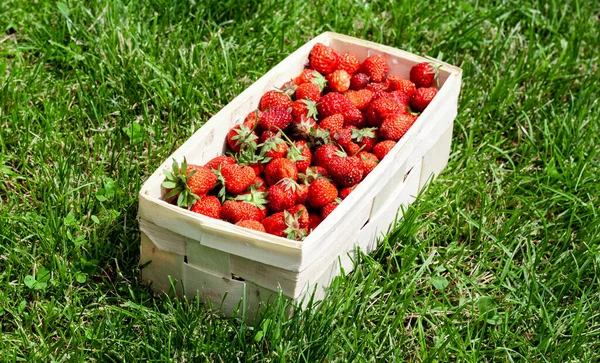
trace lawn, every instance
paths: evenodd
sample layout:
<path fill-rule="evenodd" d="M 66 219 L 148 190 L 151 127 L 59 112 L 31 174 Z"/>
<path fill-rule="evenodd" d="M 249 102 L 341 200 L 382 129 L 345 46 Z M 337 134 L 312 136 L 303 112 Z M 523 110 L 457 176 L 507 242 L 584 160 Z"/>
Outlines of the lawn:
<path fill-rule="evenodd" d="M 600 360 L 600 137 L 600 6 L 597 1 L 404 2 L 345 0 L 288 1 L 216 0 L 194 1 L 39 1 L 5 0 L 0 3 L 0 359 L 8 361 L 341 361 L 498 361 L 591 362 Z M 143 181 L 180 145 L 210 117 L 274 65 L 312 37 L 328 29 L 441 59 L 464 69 L 463 84 L 448 168 L 405 214 L 374 254 L 362 257 L 352 275 L 336 280 L 327 299 L 287 319 L 284 314 L 285 301 L 274 302 L 259 322 L 220 318 L 197 300 L 182 300 L 155 294 L 140 281 L 137 194 Z"/>

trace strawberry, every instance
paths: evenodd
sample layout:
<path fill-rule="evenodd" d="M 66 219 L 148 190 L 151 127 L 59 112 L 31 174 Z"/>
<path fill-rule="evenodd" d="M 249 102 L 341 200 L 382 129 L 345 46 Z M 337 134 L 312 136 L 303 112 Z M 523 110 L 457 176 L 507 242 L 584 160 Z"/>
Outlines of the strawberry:
<path fill-rule="evenodd" d="M 284 93 L 280 91 L 274 90 L 270 90 L 265 93 L 261 98 L 259 104 L 259 108 L 262 112 L 270 108 L 277 107 L 281 107 L 285 109 L 291 107 L 292 101 L 290 97 Z"/>
<path fill-rule="evenodd" d="M 244 120 L 243 124 L 250 129 L 254 130 L 258 121 L 262 116 L 263 112 L 261 110 L 257 109 L 257 110 L 252 111 L 248 114 Z"/>
<path fill-rule="evenodd" d="M 422 62 L 417 64 L 411 68 L 410 73 L 410 81 L 415 84 L 416 88 L 427 87 L 431 87 L 437 77 L 437 71 L 430 63 L 426 62 Z"/>
<path fill-rule="evenodd" d="M 409 97 L 416 91 L 416 87 L 414 83 L 410 81 L 395 75 L 389 75 L 384 82 L 386 86 L 388 92 L 399 91 L 406 93 Z"/>
<path fill-rule="evenodd" d="M 301 73 L 301 74 L 293 79 L 293 83 L 298 86 L 304 83 L 306 83 L 311 82 L 311 81 L 315 76 L 315 72 L 313 69 L 309 68 L 305 68 Z"/>
<path fill-rule="evenodd" d="M 284 140 L 280 137 L 280 133 L 274 133 L 270 131 L 265 131 L 261 136 L 261 141 L 264 137 L 264 141 L 259 145 L 261 148 L 261 153 L 265 156 L 272 159 L 282 158 L 286 156 L 288 149 L 287 145 Z"/>
<path fill-rule="evenodd" d="M 350 187 L 345 187 L 340 190 L 339 194 L 339 198 L 343 200 L 343 199 L 347 198 L 350 193 L 359 185 L 357 183 L 357 185 Z M 364 162 L 363 165 L 364 167 Z M 359 155 L 360 157 L 360 154 Z"/>
<path fill-rule="evenodd" d="M 302 228 L 307 228 L 309 224 L 309 215 L 308 211 L 304 205 L 300 203 L 299 203 L 288 209 L 288 212 L 293 215 L 298 217 L 297 219 L 299 227 Z"/>
<path fill-rule="evenodd" d="M 380 142 L 373 147 L 373 154 L 380 160 L 381 160 L 388 154 L 391 149 L 395 146 L 396 142 L 392 140 L 386 140 L 381 142 Z"/>
<path fill-rule="evenodd" d="M 291 207 L 296 204 L 296 189 L 297 183 L 291 179 L 285 179 L 281 180 L 275 184 L 271 185 L 268 189 L 268 193 L 267 198 L 268 202 L 267 207 L 273 212 L 277 212 L 282 211 Z"/>
<path fill-rule="evenodd" d="M 410 127 L 414 122 L 416 118 L 411 114 L 396 114 L 387 118 L 383 121 L 379 130 L 379 135 L 383 138 L 389 140 L 397 141 L 407 132 Z"/>
<path fill-rule="evenodd" d="M 353 125 L 360 128 L 364 122 L 362 114 L 352 103 L 351 101 L 341 94 L 336 92 L 331 92 L 324 95 L 317 107 L 320 116 L 324 118 L 336 114 L 343 114 L 345 125 Z"/>
<path fill-rule="evenodd" d="M 362 151 L 370 151 L 377 142 L 377 136 L 375 132 L 376 128 L 365 128 L 361 129 L 352 129 L 352 140 L 358 144 Z"/>
<path fill-rule="evenodd" d="M 360 67 L 360 61 L 355 55 L 348 53 L 343 53 L 340 58 L 340 62 L 337 69 L 346 71 L 349 75 L 352 75 L 358 71 Z"/>
<path fill-rule="evenodd" d="M 297 100 L 297 101 L 293 102 L 291 112 L 294 120 L 309 119 L 309 118 L 316 119 L 318 115 L 317 108 L 315 101 L 307 99 Z"/>
<path fill-rule="evenodd" d="M 299 174 L 299 179 L 303 184 L 308 186 L 308 185 L 312 184 L 313 181 L 319 178 L 327 178 L 329 175 L 326 170 L 325 168 L 318 166 L 311 166 L 307 168 L 306 173 L 302 174 Z"/>
<path fill-rule="evenodd" d="M 301 140 L 295 142 L 293 147 L 290 147 L 287 156 L 287 158 L 296 163 L 296 167 L 299 173 L 304 173 L 308 167 L 311 163 L 312 159 L 312 154 L 310 149 L 307 145 L 307 141 Z"/>
<path fill-rule="evenodd" d="M 339 70 L 339 69 L 326 76 L 328 82 L 328 86 L 330 90 L 341 93 L 345 92 L 349 89 L 350 85 L 350 75 L 344 70 Z"/>
<path fill-rule="evenodd" d="M 369 90 L 373 93 L 372 100 L 373 101 L 378 99 L 384 97 L 388 96 L 388 94 L 386 86 L 382 83 L 369 83 L 366 87 L 365 89 Z"/>
<path fill-rule="evenodd" d="M 272 160 L 268 163 L 265 169 L 265 179 L 268 184 L 272 185 L 285 178 L 289 178 L 296 182 L 298 175 L 298 171 L 295 163 L 287 158 L 282 158 Z"/>
<path fill-rule="evenodd" d="M 340 201 L 337 197 L 333 202 L 329 203 L 322 207 L 321 214 L 322 219 L 328 218 L 326 217 L 339 205 Z"/>
<path fill-rule="evenodd" d="M 300 219 L 304 218 L 308 220 L 308 217 L 302 217 L 307 214 L 306 210 L 300 210 L 295 214 L 290 213 L 290 212 L 286 210 L 284 211 L 275 213 L 269 217 L 265 218 L 262 222 L 267 232 L 274 235 L 294 240 L 300 240 L 304 239 L 308 232 L 306 229 L 300 226 Z"/>
<path fill-rule="evenodd" d="M 248 189 L 251 191 L 253 190 L 256 191 L 266 191 L 267 189 L 265 180 L 261 177 L 257 175 Z"/>
<path fill-rule="evenodd" d="M 359 160 L 361 160 L 364 172 L 364 176 L 368 175 L 378 164 L 379 160 L 376 155 L 365 151 L 360 151 L 357 156 L 361 159 Z"/>
<path fill-rule="evenodd" d="M 400 107 L 392 100 L 388 97 L 383 97 L 372 101 L 367 111 L 366 115 L 367 123 L 371 126 L 375 127 L 379 127 L 384 119 L 401 112 Z"/>
<path fill-rule="evenodd" d="M 262 116 L 259 120 L 259 124 L 264 130 L 275 131 L 283 130 L 289 126 L 293 118 L 290 112 L 284 108 L 279 106 L 274 106 L 265 111 Z M 290 102 L 290 108 L 291 106 L 291 100 Z"/>
<path fill-rule="evenodd" d="M 369 76 L 364 73 L 356 73 L 351 76 L 350 85 L 350 89 L 355 90 L 360 90 L 365 88 L 369 82 L 370 80 Z"/>
<path fill-rule="evenodd" d="M 238 196 L 234 199 L 225 201 L 222 206 L 221 211 L 221 219 L 234 223 L 244 220 L 250 220 L 261 221 L 266 215 L 267 211 L 264 206 L 267 202 L 265 199 L 266 192 L 254 192 L 252 193 Z"/>
<path fill-rule="evenodd" d="M 329 130 L 332 137 L 333 137 L 334 133 L 342 129 L 344 124 L 344 119 L 342 115 L 340 114 L 335 114 L 330 116 L 329 116 L 322 120 L 319 124 L 319 128 L 327 130 Z"/>
<path fill-rule="evenodd" d="M 386 61 L 382 56 L 378 55 L 372 55 L 363 62 L 361 66 L 361 71 L 370 77 L 372 82 L 381 82 L 384 80 L 387 73 L 389 69 L 388 65 Z"/>
<path fill-rule="evenodd" d="M 220 166 L 226 164 L 233 164 L 235 163 L 235 159 L 229 156 L 227 156 L 221 155 L 223 156 L 218 156 L 212 159 L 204 165 L 209 168 L 212 169 L 219 169 Z"/>
<path fill-rule="evenodd" d="M 340 150 L 336 145 L 328 144 L 318 147 L 313 154 L 313 164 L 322 167 L 326 169 L 329 162 L 336 152 Z"/>
<path fill-rule="evenodd" d="M 234 225 L 261 232 L 266 232 L 265 228 L 261 222 L 253 220 L 241 220 L 243 221 L 239 221 Z"/>
<path fill-rule="evenodd" d="M 308 196 L 308 185 L 304 184 L 298 184 L 296 190 L 296 202 L 300 204 L 304 204 L 307 202 Z"/>
<path fill-rule="evenodd" d="M 373 92 L 366 89 L 362 89 L 357 91 L 350 90 L 345 93 L 345 97 L 349 99 L 352 103 L 355 106 L 361 111 L 366 111 L 373 97 Z"/>
<path fill-rule="evenodd" d="M 410 96 L 409 94 L 402 91 L 393 91 L 389 93 L 389 98 L 393 101 L 399 106 L 402 113 L 406 112 L 406 107 L 409 105 L 410 101 Z"/>
<path fill-rule="evenodd" d="M 291 128 L 294 136 L 303 139 L 307 139 L 312 131 L 316 128 L 316 122 L 314 119 L 301 117 L 300 119 L 294 119 L 291 124 Z"/>
<path fill-rule="evenodd" d="M 215 186 L 217 180 L 215 175 L 211 169 L 205 166 L 193 165 L 188 165 L 185 157 L 180 169 L 179 164 L 174 160 L 172 166 L 172 170 L 165 170 L 165 179 L 161 184 L 167 191 L 163 198 L 165 200 L 170 201 L 177 196 L 177 205 L 182 207 L 189 208 L 194 205 L 199 198 L 207 193 Z"/>
<path fill-rule="evenodd" d="M 286 235 L 285 231 L 288 227 L 285 221 L 285 212 L 277 212 L 263 219 L 262 223 L 267 233 L 277 236 L 281 237 L 285 237 Z"/>
<path fill-rule="evenodd" d="M 213 196 L 202 196 L 190 209 L 190 211 L 204 215 L 216 219 L 220 219 L 221 211 L 221 203 L 217 197 Z"/>
<path fill-rule="evenodd" d="M 410 104 L 413 110 L 420 112 L 424 111 L 425 109 L 433 99 L 438 92 L 437 88 L 433 87 L 428 87 L 426 88 L 420 88 L 411 96 L 410 100 Z"/>
<path fill-rule="evenodd" d="M 348 144 L 352 142 L 352 130 L 357 128 L 351 127 L 344 127 L 336 132 L 333 136 L 333 140 L 344 149 L 348 146 Z"/>
<path fill-rule="evenodd" d="M 257 137 L 255 133 L 249 128 L 242 124 L 243 125 L 236 125 L 230 130 L 226 136 L 226 140 L 230 150 L 233 152 L 239 152 L 243 148 L 256 148 L 256 143 Z"/>
<path fill-rule="evenodd" d="M 319 102 L 321 98 L 321 90 L 317 84 L 312 82 L 307 82 L 309 83 L 304 83 L 298 86 L 295 94 L 296 100 L 301 100 L 306 99 L 311 100 L 315 102 Z"/>
<path fill-rule="evenodd" d="M 333 201 L 337 198 L 338 194 L 338 190 L 331 182 L 324 178 L 318 178 L 311 183 L 309 187 L 308 194 L 308 201 L 313 208 L 321 208 L 327 204 Z"/>
<path fill-rule="evenodd" d="M 219 197 L 225 197 L 225 190 L 230 193 L 235 194 L 240 194 L 250 186 L 254 180 L 256 176 L 254 169 L 249 166 L 243 166 L 236 164 L 225 164 L 227 165 L 222 165 L 220 170 L 214 170 L 219 180 L 224 187 L 219 193 Z"/>
<path fill-rule="evenodd" d="M 322 221 L 322 219 L 320 215 L 316 213 L 309 213 L 309 224 L 308 229 L 310 230 L 314 230 Z"/>
<path fill-rule="evenodd" d="M 329 74 L 336 70 L 339 64 L 339 60 L 340 56 L 334 49 L 321 43 L 316 43 L 313 47 L 309 55 L 309 61 L 311 68 L 324 75 Z"/>
<path fill-rule="evenodd" d="M 340 152 L 333 155 L 326 168 L 328 172 L 337 183 L 343 187 L 350 187 L 359 183 L 362 179 L 364 171 L 360 158 L 356 156 L 348 156 L 344 153 Z"/>

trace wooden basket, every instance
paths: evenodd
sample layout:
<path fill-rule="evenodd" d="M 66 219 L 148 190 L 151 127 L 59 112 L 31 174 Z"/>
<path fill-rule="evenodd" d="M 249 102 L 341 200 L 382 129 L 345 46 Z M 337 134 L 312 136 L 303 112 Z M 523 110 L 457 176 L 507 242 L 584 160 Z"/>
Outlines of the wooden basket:
<path fill-rule="evenodd" d="M 275 296 L 280 288 L 283 295 L 298 302 L 307 291 L 315 292 L 315 299 L 322 299 L 326 289 L 342 267 L 346 274 L 352 270 L 352 258 L 357 246 L 367 254 L 374 250 L 378 239 L 394 221 L 401 206 L 407 206 L 432 177 L 439 173 L 447 164 L 461 83 L 461 69 L 438 61 L 427 59 L 390 47 L 334 33 L 326 32 L 305 44 L 272 69 L 238 96 L 213 117 L 164 162 L 143 185 L 140 192 L 139 219 L 141 234 L 141 279 L 150 283 L 155 291 L 169 291 L 172 281 L 176 281 L 177 293 L 192 297 L 199 293 L 203 300 L 222 307 L 224 314 L 231 315 L 244 295 L 247 314 L 256 312 L 260 304 Z M 262 95 L 275 86 L 280 86 L 294 76 L 300 74 L 307 61 L 309 52 L 317 41 L 326 44 L 341 52 L 350 52 L 362 60 L 373 54 L 380 54 L 388 61 L 390 73 L 409 79 L 410 68 L 420 62 L 429 61 L 440 66 L 438 94 L 409 130 L 383 160 L 333 212 L 301 243 L 239 227 L 224 221 L 214 219 L 168 204 L 160 199 L 163 193 L 161 189 L 165 169 L 170 169 L 173 159 L 181 161 L 185 156 L 190 164 L 203 164 L 224 151 L 226 135 L 230 128 L 242 122 L 246 115 L 256 108 Z"/>

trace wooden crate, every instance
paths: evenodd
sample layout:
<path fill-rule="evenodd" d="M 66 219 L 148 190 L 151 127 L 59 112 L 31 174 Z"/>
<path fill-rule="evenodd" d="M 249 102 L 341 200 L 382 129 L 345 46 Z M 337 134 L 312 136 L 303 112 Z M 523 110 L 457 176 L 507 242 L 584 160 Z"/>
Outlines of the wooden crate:
<path fill-rule="evenodd" d="M 230 316 L 244 295 L 247 312 L 253 314 L 261 303 L 274 298 L 279 290 L 288 298 L 299 301 L 307 291 L 315 291 L 315 299 L 321 299 L 332 279 L 339 274 L 342 267 L 346 273 L 352 271 L 352 259 L 356 246 L 369 254 L 376 246 L 377 239 L 388 230 L 400 207 L 409 205 L 421 189 L 446 166 L 450 149 L 453 122 L 457 113 L 457 103 L 461 82 L 461 70 L 443 62 L 428 60 L 440 66 L 438 94 L 405 135 L 382 161 L 336 209 L 301 243 L 239 227 L 176 207 L 161 200 L 163 192 L 160 185 L 164 178 L 163 170 L 171 168 L 172 161 L 187 158 L 188 163 L 203 164 L 224 151 L 226 134 L 231 127 L 242 122 L 246 115 L 256 108 L 263 93 L 281 85 L 302 71 L 314 44 L 321 41 L 340 52 L 352 52 L 362 61 L 371 54 L 381 54 L 388 62 L 391 73 L 408 79 L 411 66 L 427 59 L 390 47 L 334 33 L 327 32 L 316 37 L 298 49 L 238 96 L 213 117 L 164 162 L 144 184 L 140 193 L 139 220 L 142 236 L 141 249 L 142 279 L 150 283 L 155 291 L 168 291 L 175 280 L 178 293 L 192 297 L 199 293 L 203 299 L 222 307 L 225 314 Z"/>

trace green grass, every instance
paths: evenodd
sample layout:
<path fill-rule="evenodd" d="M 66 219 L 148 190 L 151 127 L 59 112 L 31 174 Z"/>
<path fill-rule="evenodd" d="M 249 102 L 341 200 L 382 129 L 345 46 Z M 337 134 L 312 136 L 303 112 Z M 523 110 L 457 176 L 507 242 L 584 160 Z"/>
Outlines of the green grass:
<path fill-rule="evenodd" d="M 209 0 L 205 1 L 31 1 L 9 0 L 0 3 L 0 359 L 8 361 L 239 361 L 491 361 L 590 362 L 600 360 L 600 192 L 599 115 L 600 7 L 596 1 L 407 2 L 324 0 L 297 2 Z M 206 120 L 279 61 L 309 39 L 329 29 L 445 60 L 465 70 L 449 167 L 387 237 L 378 252 L 362 258 L 352 275 L 336 280 L 328 299 L 289 319 L 284 316 L 285 302 L 273 303 L 262 320 L 248 325 L 239 319 L 221 319 L 199 302 L 154 294 L 139 281 L 139 232 L 137 226 L 137 193 L 143 181 Z"/>

